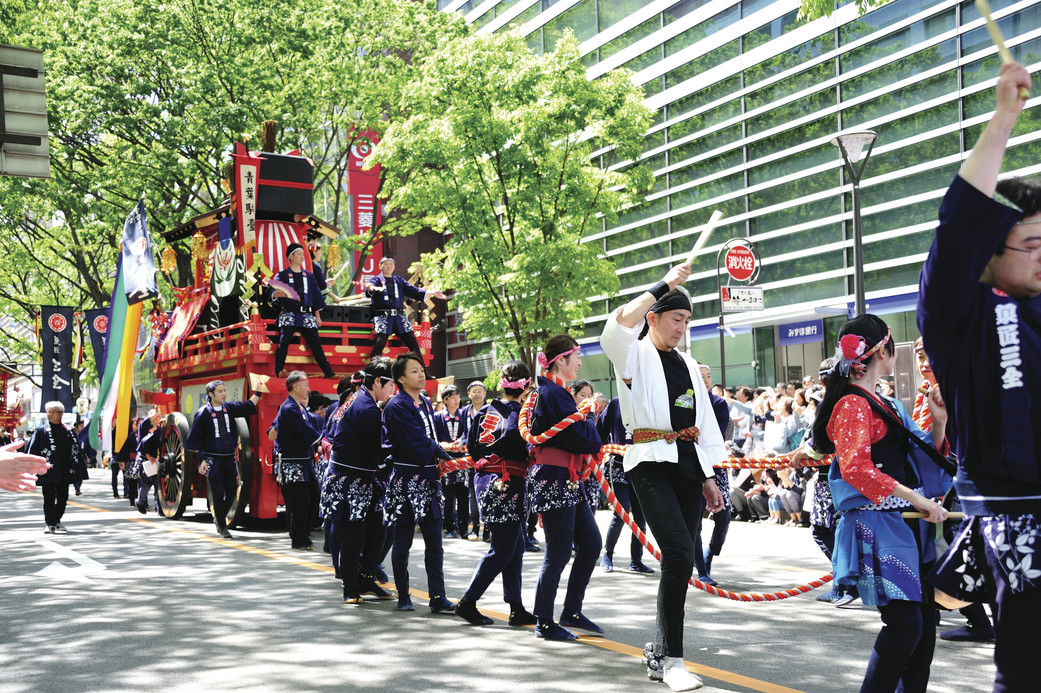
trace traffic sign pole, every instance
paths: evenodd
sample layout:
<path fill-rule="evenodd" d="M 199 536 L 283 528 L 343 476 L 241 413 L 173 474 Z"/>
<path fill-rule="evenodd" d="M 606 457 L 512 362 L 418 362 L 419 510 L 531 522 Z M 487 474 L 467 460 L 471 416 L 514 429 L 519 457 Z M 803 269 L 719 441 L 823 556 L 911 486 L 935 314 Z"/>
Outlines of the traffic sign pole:
<path fill-rule="evenodd" d="M 716 269 L 717 289 L 716 295 L 719 302 L 719 313 L 718 318 L 721 382 L 722 388 L 726 388 L 726 372 L 724 330 L 725 326 L 721 278 L 720 271 L 720 262 L 725 258 L 726 269 L 729 277 L 737 281 L 747 281 L 750 287 L 755 282 L 758 276 L 761 263 L 757 249 L 754 243 L 746 238 L 738 238 L 727 241 L 717 253 Z"/>

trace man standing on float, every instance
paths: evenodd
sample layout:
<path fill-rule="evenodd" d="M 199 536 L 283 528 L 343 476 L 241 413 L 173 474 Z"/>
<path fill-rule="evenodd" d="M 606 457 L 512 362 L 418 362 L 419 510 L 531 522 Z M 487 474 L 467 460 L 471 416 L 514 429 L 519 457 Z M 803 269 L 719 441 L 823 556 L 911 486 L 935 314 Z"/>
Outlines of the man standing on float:
<path fill-rule="evenodd" d="M 373 350 L 370 359 L 381 355 L 391 334 L 397 334 L 409 352 L 421 353 L 413 328 L 405 313 L 404 300 L 408 298 L 421 302 L 425 300 L 428 293 L 433 297 L 445 300 L 445 294 L 440 291 L 428 292 L 407 282 L 404 278 L 394 275 L 395 261 L 390 257 L 381 258 L 379 265 L 382 274 L 369 279 L 364 292 L 371 298 L 372 315 L 375 337 Z"/>

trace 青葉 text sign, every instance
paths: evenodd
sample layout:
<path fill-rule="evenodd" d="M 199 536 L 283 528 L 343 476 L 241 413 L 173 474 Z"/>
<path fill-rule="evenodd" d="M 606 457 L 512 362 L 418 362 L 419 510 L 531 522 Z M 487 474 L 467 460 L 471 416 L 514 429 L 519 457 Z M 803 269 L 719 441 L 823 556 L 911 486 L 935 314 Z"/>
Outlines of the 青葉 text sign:
<path fill-rule="evenodd" d="M 733 286 L 735 287 L 721 287 L 721 304 L 723 313 L 731 313 L 764 310 L 764 292 L 762 287 Z"/>

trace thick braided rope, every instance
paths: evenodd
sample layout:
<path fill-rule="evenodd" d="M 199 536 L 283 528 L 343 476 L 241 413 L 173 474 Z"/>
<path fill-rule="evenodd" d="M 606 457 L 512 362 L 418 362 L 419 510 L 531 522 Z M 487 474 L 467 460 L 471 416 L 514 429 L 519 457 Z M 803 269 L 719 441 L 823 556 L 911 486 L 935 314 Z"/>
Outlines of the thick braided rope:
<path fill-rule="evenodd" d="M 470 456 L 460 458 L 456 458 L 449 460 L 440 460 L 437 465 L 440 476 L 444 476 L 449 473 L 456 471 L 474 467 L 474 462 Z"/>
<path fill-rule="evenodd" d="M 530 444 L 535 445 L 543 444 L 570 426 L 586 418 L 593 404 L 592 400 L 588 400 L 579 405 L 578 410 L 555 424 L 541 434 L 532 435 L 530 429 L 530 415 L 537 393 L 533 391 L 523 405 L 518 418 L 518 428 L 523 439 Z"/>
<path fill-rule="evenodd" d="M 689 580 L 690 584 L 697 588 L 715 596 L 741 602 L 766 602 L 777 601 L 803 594 L 826 584 L 832 580 L 832 574 L 828 573 L 820 578 L 803 585 L 788 589 L 770 593 L 738 593 L 705 584 L 693 577 Z M 614 511 L 630 528 L 644 547 L 660 562 L 661 554 L 650 542 L 645 534 L 632 519 L 617 500 L 601 469 L 597 467 L 594 472 L 599 483 Z"/>
<path fill-rule="evenodd" d="M 724 461 L 713 466 L 717 468 L 753 469 L 774 469 L 791 467 L 791 454 L 769 458 L 743 458 L 731 457 Z M 605 454 L 615 454 L 623 457 L 630 445 L 615 444 L 611 443 L 603 446 L 600 450 Z M 826 455 L 819 461 L 814 461 L 806 466 L 816 467 L 831 465 L 833 455 Z"/>

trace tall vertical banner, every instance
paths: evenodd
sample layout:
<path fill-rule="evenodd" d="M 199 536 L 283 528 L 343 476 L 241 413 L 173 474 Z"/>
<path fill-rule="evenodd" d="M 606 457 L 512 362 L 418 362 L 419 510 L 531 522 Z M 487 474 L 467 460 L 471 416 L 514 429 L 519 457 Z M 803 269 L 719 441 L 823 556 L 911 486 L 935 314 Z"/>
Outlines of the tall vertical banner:
<path fill-rule="evenodd" d="M 42 384 L 41 411 L 45 411 L 46 402 L 59 401 L 64 405 L 67 411 L 71 411 L 74 405 L 72 394 L 72 357 L 74 334 L 74 308 L 59 306 L 41 306 Z"/>
<path fill-rule="evenodd" d="M 118 391 L 118 377 L 122 335 L 127 316 L 128 305 L 124 284 L 124 275 L 121 255 L 117 267 L 117 276 L 105 322 L 110 338 L 105 340 L 102 361 L 102 367 L 99 371 L 100 384 L 97 403 L 90 425 L 89 435 L 91 441 L 102 440 L 102 450 L 113 451 L 112 431 Z"/>
<path fill-rule="evenodd" d="M 100 380 L 104 371 L 105 351 L 108 336 L 109 316 L 110 308 L 96 308 L 83 311 L 94 356 L 96 371 Z"/>
<path fill-rule="evenodd" d="M 235 216 L 238 224 L 239 240 L 238 246 L 245 251 L 250 251 L 255 248 L 256 240 L 256 213 L 257 191 L 261 159 L 249 152 L 243 143 L 236 143 L 233 157 L 234 163 L 235 187 Z"/>
<path fill-rule="evenodd" d="M 128 301 L 133 304 L 157 297 L 156 273 L 153 250 L 148 231 L 145 207 L 142 199 L 135 207 L 125 220 L 122 239 L 122 253 L 124 280 Z"/>
<path fill-rule="evenodd" d="M 362 171 L 365 158 L 369 156 L 379 140 L 377 133 L 369 131 L 362 134 L 351 148 L 347 170 L 347 189 L 349 197 L 351 228 L 353 235 L 363 238 L 370 234 L 374 226 L 378 226 L 382 221 L 380 201 L 377 197 L 380 180 L 380 165 Z M 358 250 L 354 254 L 354 268 L 362 267 L 358 277 L 357 293 L 363 293 L 367 281 L 380 272 L 377 264 L 383 253 L 382 241 L 376 241 L 370 246 L 368 254 L 363 258 Z"/>

